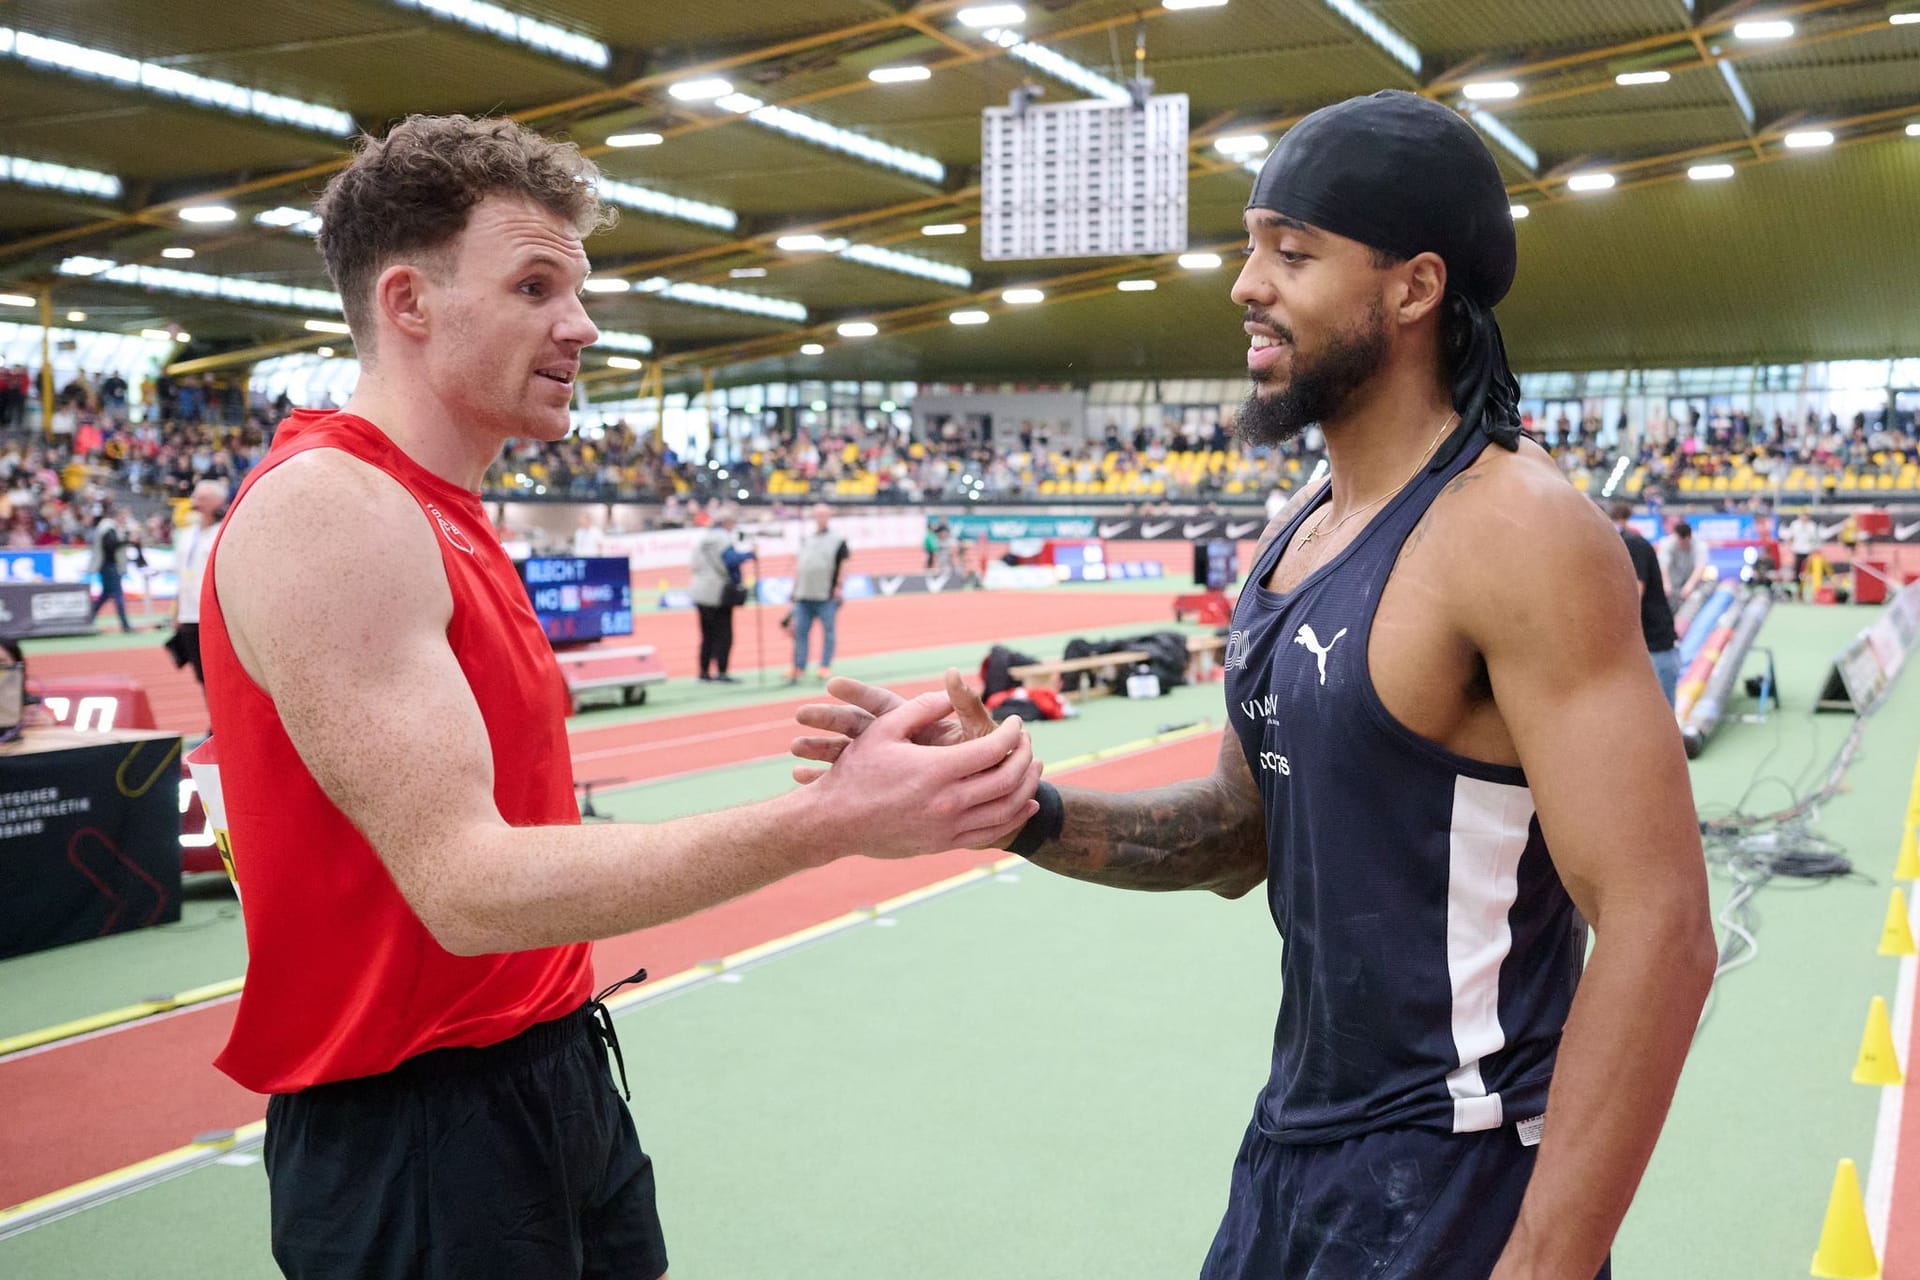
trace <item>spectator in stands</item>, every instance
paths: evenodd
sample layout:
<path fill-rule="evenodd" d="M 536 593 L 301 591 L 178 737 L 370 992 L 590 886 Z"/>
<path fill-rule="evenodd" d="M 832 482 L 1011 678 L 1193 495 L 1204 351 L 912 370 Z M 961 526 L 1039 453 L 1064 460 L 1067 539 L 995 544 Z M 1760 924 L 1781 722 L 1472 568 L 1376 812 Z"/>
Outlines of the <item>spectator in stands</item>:
<path fill-rule="evenodd" d="M 178 533 L 174 545 L 178 590 L 175 603 L 174 622 L 181 652 L 193 669 L 196 680 L 204 687 L 205 681 L 199 641 L 200 623 L 200 601 L 205 565 L 219 531 L 219 526 L 229 499 L 229 490 L 224 482 L 208 479 L 196 484 L 190 499 L 194 518 L 192 523 Z"/>
<path fill-rule="evenodd" d="M 16 364 L 9 369 L 0 369 L 0 428 L 12 429 L 20 427 L 24 421 L 25 407 L 31 387 L 30 377 L 25 366 Z"/>
<path fill-rule="evenodd" d="M 818 504 L 810 512 L 815 527 L 803 540 L 796 558 L 793 617 L 794 659 L 787 683 L 796 685 L 808 668 L 812 624 L 818 619 L 822 632 L 822 648 L 818 674 L 823 680 L 829 678 L 835 649 L 835 622 L 840 599 L 840 570 L 851 554 L 844 537 L 831 529 L 832 509 Z"/>
<path fill-rule="evenodd" d="M 104 503 L 92 533 L 93 556 L 90 569 L 99 577 L 100 595 L 92 607 L 90 621 L 95 621 L 103 608 L 110 602 L 114 605 L 123 632 L 131 632 L 124 596 L 122 578 L 129 546 L 116 519 L 112 505 Z"/>
<path fill-rule="evenodd" d="M 1803 598 L 1808 563 L 1823 545 L 1823 537 L 1819 525 L 1810 516 L 1809 512 L 1803 509 L 1785 531 L 1789 550 L 1793 556 L 1793 569 L 1796 597 Z"/>
<path fill-rule="evenodd" d="M 1684 520 L 1679 520 L 1673 525 L 1670 535 L 1662 541 L 1659 548 L 1661 569 L 1668 589 L 1669 606 L 1677 611 L 1681 602 L 1692 588 L 1700 567 L 1699 555 L 1691 536 L 1691 526 Z"/>
<path fill-rule="evenodd" d="M 700 631 L 699 679 L 704 682 L 738 683 L 728 672 L 733 638 L 732 611 L 746 600 L 739 565 L 754 557 L 752 552 L 735 544 L 736 509 L 729 504 L 716 504 L 711 523 L 694 544 L 690 593 L 698 611 Z"/>
<path fill-rule="evenodd" d="M 1650 543 L 1629 525 L 1634 510 L 1630 503 L 1614 502 L 1609 513 L 1627 548 L 1639 587 L 1641 629 L 1663 691 L 1670 705 L 1674 700 L 1680 673 L 1673 614 L 1669 602 L 1659 557 Z"/>

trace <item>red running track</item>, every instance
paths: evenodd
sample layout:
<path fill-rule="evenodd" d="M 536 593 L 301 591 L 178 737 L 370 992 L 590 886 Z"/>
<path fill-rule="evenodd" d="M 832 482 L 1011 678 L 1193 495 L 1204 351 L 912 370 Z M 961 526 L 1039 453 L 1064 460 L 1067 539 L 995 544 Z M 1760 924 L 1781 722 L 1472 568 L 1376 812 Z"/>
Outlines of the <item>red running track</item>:
<path fill-rule="evenodd" d="M 974 592 L 935 596 L 906 596 L 848 602 L 839 614 L 837 658 L 869 657 L 949 644 L 979 644 L 982 651 L 1005 637 L 1036 631 L 1081 628 L 1096 634 L 1117 626 L 1146 626 L 1171 620 L 1170 592 L 1085 592 L 1067 588 L 1044 592 Z M 160 728 L 188 734 L 205 732 L 208 726 L 204 700 L 189 671 L 175 669 L 159 645 L 164 633 L 154 633 L 152 645 L 133 648 L 30 656 L 29 671 L 36 676 L 130 676 L 146 688 Z M 690 678 L 698 674 L 698 625 L 691 611 L 637 611 L 634 635 L 608 643 L 654 645 L 670 677 Z M 791 641 L 776 623 L 783 610 L 770 606 L 738 610 L 735 622 L 734 665 L 745 670 L 757 660 L 756 624 L 761 628 L 768 667 L 785 667 Z"/>
<path fill-rule="evenodd" d="M 264 1116 L 264 1099 L 231 1082 L 209 1065 L 231 1026 L 232 1004 L 227 1001 L 139 1022 L 117 1031 L 0 1060 L 0 1098 L 35 1100 L 33 1108 L 15 1106 L 0 1127 L 0 1205 L 16 1204 L 179 1146 L 199 1133 L 247 1124 Z M 846 858 L 689 918 L 596 945 L 596 973 L 603 984 L 644 965 L 660 978 L 964 872 L 991 856 L 962 850 L 904 862 Z M 1211 768 L 1219 747 L 1217 731 L 1074 771 L 1074 783 L 1106 790 L 1130 790 L 1202 774 Z"/>

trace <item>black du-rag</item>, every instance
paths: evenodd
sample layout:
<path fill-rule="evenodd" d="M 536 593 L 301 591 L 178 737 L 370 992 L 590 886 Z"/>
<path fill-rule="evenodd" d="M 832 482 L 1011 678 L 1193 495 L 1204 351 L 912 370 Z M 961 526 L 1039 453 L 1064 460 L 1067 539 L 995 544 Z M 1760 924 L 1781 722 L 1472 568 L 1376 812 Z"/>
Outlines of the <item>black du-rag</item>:
<path fill-rule="evenodd" d="M 1319 109 L 1288 130 L 1263 164 L 1246 207 L 1268 210 L 1403 258 L 1433 251 L 1446 263 L 1448 304 L 1465 313 L 1466 340 L 1453 365 L 1452 400 L 1462 425 L 1433 458 L 1432 469 L 1444 466 L 1477 430 L 1512 451 L 1520 434 L 1519 389 L 1511 371 L 1493 309 L 1506 295 L 1516 274 L 1517 248 L 1510 201 L 1493 157 L 1472 126 L 1449 108 L 1408 92 L 1388 90 Z"/>

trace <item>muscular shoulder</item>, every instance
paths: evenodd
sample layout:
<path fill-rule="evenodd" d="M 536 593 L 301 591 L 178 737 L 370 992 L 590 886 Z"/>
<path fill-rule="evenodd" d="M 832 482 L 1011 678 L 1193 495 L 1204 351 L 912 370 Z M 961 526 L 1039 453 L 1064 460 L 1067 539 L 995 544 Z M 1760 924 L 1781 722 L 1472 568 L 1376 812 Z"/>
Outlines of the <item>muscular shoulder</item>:
<path fill-rule="evenodd" d="M 1572 487 L 1545 452 L 1528 440 L 1517 452 L 1490 448 L 1445 488 L 1409 542 L 1403 560 L 1418 554 L 1425 570 L 1437 573 L 1445 586 L 1450 610 L 1462 629 L 1483 650 L 1506 636 L 1557 637 L 1630 623 L 1638 630 L 1632 563 L 1621 538 L 1591 500 Z"/>
<path fill-rule="evenodd" d="M 313 449 L 290 458 L 256 480 L 226 520 L 215 565 L 216 588 L 234 643 L 249 671 L 271 687 L 274 662 L 319 646 L 376 644 L 400 630 L 429 623 L 443 628 L 451 613 L 451 596 L 433 533 L 417 503 L 400 484 L 376 468 L 337 450 Z"/>

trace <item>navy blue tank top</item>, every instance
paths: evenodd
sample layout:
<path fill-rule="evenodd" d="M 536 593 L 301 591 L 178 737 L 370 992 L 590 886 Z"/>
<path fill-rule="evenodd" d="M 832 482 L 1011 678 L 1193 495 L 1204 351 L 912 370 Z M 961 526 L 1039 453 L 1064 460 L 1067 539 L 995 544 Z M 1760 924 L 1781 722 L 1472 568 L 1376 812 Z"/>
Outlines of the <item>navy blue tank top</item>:
<path fill-rule="evenodd" d="M 1424 471 L 1385 506 L 1347 547 L 1284 595 L 1263 587 L 1300 526 L 1329 497 L 1325 489 L 1294 518 L 1259 558 L 1236 606 L 1224 665 L 1229 715 L 1265 804 L 1269 909 L 1283 940 L 1283 987 L 1270 1076 L 1255 1121 L 1276 1142 L 1326 1142 L 1393 1125 L 1471 1133 L 1540 1117 L 1584 952 L 1584 929 L 1551 863 L 1522 770 L 1467 759 L 1413 733 L 1386 710 L 1370 678 L 1366 653 L 1377 606 L 1403 543 L 1445 485 L 1478 458 L 1487 438 L 1477 433 L 1457 455 Z"/>

